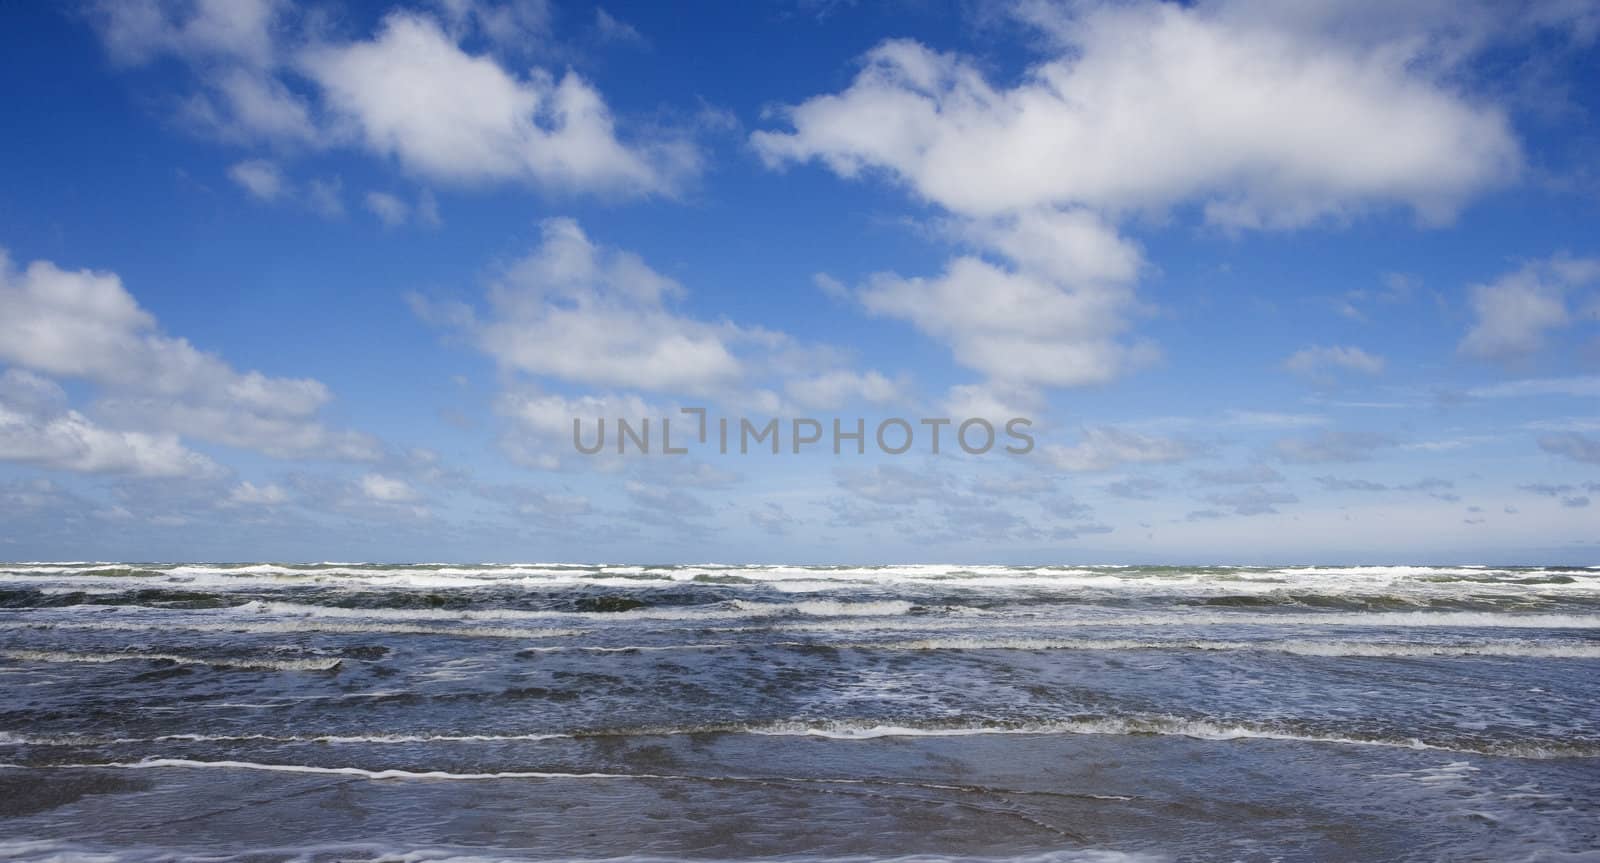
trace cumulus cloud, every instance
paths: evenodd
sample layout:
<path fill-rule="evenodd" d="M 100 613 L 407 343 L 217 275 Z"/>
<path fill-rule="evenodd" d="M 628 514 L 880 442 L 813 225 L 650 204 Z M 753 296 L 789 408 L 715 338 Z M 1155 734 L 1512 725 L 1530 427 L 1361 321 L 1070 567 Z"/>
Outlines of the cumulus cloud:
<path fill-rule="evenodd" d="M 1039 393 L 1031 387 L 1001 384 L 991 381 L 981 384 L 963 384 L 950 387 L 941 403 L 943 409 L 949 417 L 986 418 L 1000 426 L 1013 417 L 1030 417 L 1045 405 Z"/>
<path fill-rule="evenodd" d="M 754 411 L 775 413 L 784 407 L 779 389 L 807 407 L 825 407 L 855 398 L 880 404 L 900 398 L 907 383 L 873 371 L 852 371 L 840 368 L 840 351 L 802 344 L 783 333 L 724 320 L 708 321 L 678 311 L 687 292 L 682 285 L 652 268 L 636 254 L 596 243 L 571 218 L 551 218 L 541 222 L 541 241 L 530 254 L 499 269 L 490 279 L 484 309 L 465 304 L 437 304 L 413 296 L 413 307 L 422 317 L 460 332 L 507 371 L 587 386 L 720 400 Z"/>
<path fill-rule="evenodd" d="M 995 85 L 971 61 L 906 40 L 887 41 L 868 53 L 854 82 L 841 93 L 818 96 L 786 109 L 790 130 L 757 132 L 752 142 L 771 165 L 817 159 L 845 177 L 872 170 L 885 172 L 922 197 L 955 212 L 991 215 L 1044 205 L 1076 204 L 1113 212 L 1199 200 L 1211 221 L 1240 226 L 1295 226 L 1369 205 L 1405 204 L 1429 221 L 1447 219 L 1466 197 L 1513 174 L 1521 156 L 1502 113 L 1473 104 L 1425 76 L 1416 61 L 1421 45 L 1365 44 L 1311 28 L 1277 26 L 1228 13 L 1227 4 L 1093 3 L 1063 7 L 1036 18 L 1063 41 L 1059 55 L 1036 65 L 1014 86 Z"/>
<path fill-rule="evenodd" d="M 1383 435 L 1367 432 L 1328 431 L 1308 437 L 1280 439 L 1275 446 L 1278 456 L 1286 462 L 1305 463 L 1321 463 L 1358 461 L 1370 458 L 1374 451 L 1393 444 L 1392 440 Z"/>
<path fill-rule="evenodd" d="M 1600 464 L 1600 437 L 1594 437 L 1574 432 L 1544 435 L 1539 437 L 1538 444 L 1541 450 L 1577 461 L 1593 464 Z"/>
<path fill-rule="evenodd" d="M 365 206 L 387 227 L 396 227 L 405 223 L 410 215 L 410 208 L 407 203 L 394 194 L 378 191 L 370 191 L 365 198 Z"/>
<path fill-rule="evenodd" d="M 1591 500 L 1587 494 L 1600 494 L 1600 482 L 1589 482 L 1578 485 L 1566 484 L 1546 484 L 1540 483 L 1521 485 L 1519 489 L 1536 494 L 1559 499 L 1564 507 L 1576 509 L 1590 506 Z"/>
<path fill-rule="evenodd" d="M 1467 395 L 1477 398 L 1512 398 L 1542 396 L 1600 397 L 1600 374 L 1559 378 L 1525 379 L 1478 387 L 1468 390 Z"/>
<path fill-rule="evenodd" d="M 1258 486 L 1251 486 L 1237 491 L 1221 492 L 1208 495 L 1203 500 L 1216 506 L 1230 510 L 1235 514 L 1244 516 L 1276 513 L 1278 506 L 1300 502 L 1298 497 L 1290 492 Z"/>
<path fill-rule="evenodd" d="M 394 161 L 417 177 L 470 185 L 512 181 L 553 189 L 628 195 L 672 194 L 701 168 L 699 149 L 684 135 L 660 131 L 626 141 L 602 93 L 578 74 L 534 67 L 519 75 L 494 53 L 475 53 L 462 46 L 476 34 L 502 54 L 547 39 L 549 10 L 543 2 L 451 2 L 432 13 L 405 9 L 386 15 L 370 38 L 343 39 L 330 36 L 324 21 L 281 0 L 198 0 L 189 4 L 152 0 L 93 4 L 90 18 L 114 62 L 135 67 L 168 55 L 185 63 L 194 77 L 180 114 L 189 124 L 229 141 L 315 148 L 353 146 Z"/>
<path fill-rule="evenodd" d="M 857 401 L 880 405 L 893 403 L 905 399 L 904 382 L 890 379 L 879 372 L 871 371 L 863 373 L 846 370 L 835 370 L 827 373 L 790 380 L 786 385 L 786 394 L 799 406 L 812 409 L 832 409 Z"/>
<path fill-rule="evenodd" d="M 1190 472 L 1190 477 L 1193 482 L 1203 485 L 1244 485 L 1281 482 L 1285 479 L 1279 472 L 1268 465 L 1256 463 L 1248 465 L 1211 469 L 1198 469 Z"/>
<path fill-rule="evenodd" d="M 1425 492 L 1436 498 L 1450 501 L 1459 500 L 1459 496 L 1446 491 L 1454 487 L 1454 482 L 1438 478 L 1428 477 L 1414 482 L 1394 485 L 1357 478 L 1344 478 L 1328 475 L 1314 477 L 1323 490 L 1334 492 L 1369 492 L 1408 491 Z"/>
<path fill-rule="evenodd" d="M 299 67 L 320 87 L 329 113 L 354 130 L 366 149 L 395 159 L 407 169 L 431 179 L 464 183 L 513 180 L 558 188 L 646 193 L 670 191 L 699 165 L 695 149 L 685 141 L 667 139 L 629 145 L 619 139 L 612 114 L 599 92 L 571 70 L 559 77 L 535 68 L 525 79 L 508 72 L 493 56 L 469 54 L 432 16 L 397 11 L 386 17 L 373 39 L 308 47 L 299 56 Z"/>
<path fill-rule="evenodd" d="M 936 500 L 947 494 L 948 480 L 940 474 L 889 464 L 881 464 L 869 469 L 840 469 L 836 474 L 836 481 L 839 487 L 860 498 L 879 504 L 890 506 L 907 506 L 926 500 Z"/>
<path fill-rule="evenodd" d="M 369 473 L 362 476 L 359 481 L 360 489 L 365 496 L 376 502 L 390 504 L 409 503 L 418 500 L 420 496 L 410 484 L 401 479 L 376 473 Z"/>
<path fill-rule="evenodd" d="M 868 52 L 850 86 L 782 109 L 787 128 L 757 131 L 750 142 L 773 168 L 816 160 L 841 177 L 884 176 L 952 215 L 946 231 L 976 254 L 957 256 L 936 276 L 876 275 L 856 295 L 871 313 L 902 319 L 949 346 L 957 362 L 1009 387 L 1066 387 L 1106 382 L 1150 362 L 1156 349 L 1127 335 L 1142 263 L 1140 251 L 1118 233 L 1117 223 L 1131 214 L 1197 204 L 1210 222 L 1232 228 L 1285 228 L 1350 217 L 1373 208 L 1408 207 L 1424 222 L 1445 222 L 1475 193 L 1516 176 L 1522 155 L 1502 112 L 1461 97 L 1423 56 L 1433 48 L 1427 39 L 1359 40 L 1338 27 L 1296 16 L 1239 14 L 1236 3 L 1017 3 L 1027 21 L 1054 39 L 1052 54 L 1012 83 L 992 81 L 974 61 L 905 39 L 886 41 Z M 1331 359 L 1371 367 L 1370 357 L 1345 354 Z"/>
<path fill-rule="evenodd" d="M 1107 485 L 1104 491 L 1113 496 L 1133 500 L 1149 500 L 1155 498 L 1155 493 L 1164 490 L 1167 486 L 1165 482 L 1145 477 L 1131 477 Z"/>
<path fill-rule="evenodd" d="M 1545 260 L 1531 262 L 1488 283 L 1472 285 L 1468 298 L 1476 321 L 1458 346 L 1461 353 L 1482 359 L 1507 360 L 1528 356 L 1540 350 L 1549 331 L 1567 326 L 1572 320 L 1567 307 L 1566 294 L 1600 281 L 1600 259 L 1571 257 L 1559 255 Z"/>
<path fill-rule="evenodd" d="M 1073 386 L 1106 382 L 1153 359 L 1153 348 L 1119 339 L 1134 301 L 1130 283 L 1138 268 L 1139 253 L 1097 218 L 1085 212 L 1031 211 L 1008 219 L 973 222 L 965 233 L 1005 262 L 999 263 L 974 255 L 953 258 L 940 276 L 907 278 L 891 273 L 874 274 L 857 294 L 862 305 L 873 314 L 906 320 L 924 333 L 950 346 L 956 361 L 1004 387 Z"/>
<path fill-rule="evenodd" d="M 274 204 L 295 203 L 325 218 L 337 218 L 343 215 L 342 183 L 338 177 L 315 177 L 299 182 L 288 175 L 278 162 L 267 159 L 249 159 L 234 164 L 228 169 L 227 176 L 246 193 L 257 201 Z"/>
<path fill-rule="evenodd" d="M 507 368 L 587 384 L 705 394 L 739 379 L 743 369 L 730 344 L 762 336 L 730 324 L 703 322 L 674 312 L 671 304 L 685 294 L 682 285 L 650 268 L 635 254 L 598 246 L 572 219 L 554 218 L 541 223 L 542 241 L 533 253 L 508 267 L 489 287 L 489 316 L 471 325 L 480 347 Z"/>
<path fill-rule="evenodd" d="M 219 357 L 196 348 L 186 340 L 162 333 L 154 317 L 141 307 L 114 273 L 64 270 L 47 261 L 37 261 L 20 271 L 0 252 L 0 304 L 7 312 L 0 320 L 0 360 L 50 376 L 85 379 L 101 387 L 100 413 L 142 430 L 174 433 L 284 456 L 369 457 L 378 445 L 363 435 L 328 430 L 314 416 L 332 398 L 325 385 L 313 379 L 271 377 L 255 371 L 239 372 Z"/>
<path fill-rule="evenodd" d="M 66 407 L 67 395 L 57 384 L 27 371 L 11 369 L 0 375 L 0 460 L 74 472 L 124 474 L 146 477 L 210 478 L 222 475 L 225 471 L 210 458 L 184 447 L 176 435 L 109 429 Z"/>
<path fill-rule="evenodd" d="M 252 67 L 269 65 L 274 51 L 272 31 L 287 3 L 282 0 L 200 0 L 187 4 L 147 0 L 102 0 L 89 7 L 109 55 L 118 63 L 132 65 L 144 63 L 162 54 L 232 59 Z"/>
<path fill-rule="evenodd" d="M 229 491 L 226 504 L 230 506 L 276 506 L 288 502 L 288 494 L 279 484 L 267 483 L 259 486 L 249 481 L 241 481 Z"/>
<path fill-rule="evenodd" d="M 788 534 L 797 521 L 794 517 L 787 512 L 782 505 L 774 502 L 767 502 L 762 505 L 748 511 L 750 521 L 755 525 L 770 534 L 779 536 Z"/>
<path fill-rule="evenodd" d="M 229 169 L 229 177 L 256 198 L 265 201 L 275 201 L 284 191 L 284 179 L 277 165 L 270 161 L 261 159 L 241 161 Z"/>
<path fill-rule="evenodd" d="M 1298 374 L 1314 377 L 1325 374 L 1328 370 L 1341 370 L 1370 375 L 1380 374 L 1386 365 L 1384 359 L 1356 347 L 1342 346 L 1315 346 L 1302 349 L 1291 355 L 1284 363 L 1285 368 Z"/>
<path fill-rule="evenodd" d="M 311 101 L 288 86 L 277 73 L 284 49 L 280 43 L 289 33 L 288 17 L 293 7 L 283 0 L 197 0 L 191 4 L 159 0 L 105 0 L 89 5 L 90 18 L 113 62 L 127 67 L 143 65 L 161 57 L 175 57 L 195 71 L 195 87 L 183 98 L 180 118 L 194 127 L 227 140 L 282 145 L 316 145 L 324 141 L 326 133 L 317 126 Z"/>
<path fill-rule="evenodd" d="M 1093 471 L 1106 470 L 1121 464 L 1150 464 L 1180 462 L 1195 455 L 1194 445 L 1175 439 L 1146 435 L 1115 427 L 1101 426 L 1084 429 L 1081 440 L 1074 445 L 1052 445 L 1043 447 L 1042 452 L 1047 461 L 1060 469 L 1070 471 Z"/>
<path fill-rule="evenodd" d="M 1328 417 L 1318 414 L 1307 414 L 1263 411 L 1229 410 L 1225 412 L 1225 422 L 1230 425 L 1249 427 L 1280 428 L 1300 428 L 1322 425 L 1328 423 Z"/>

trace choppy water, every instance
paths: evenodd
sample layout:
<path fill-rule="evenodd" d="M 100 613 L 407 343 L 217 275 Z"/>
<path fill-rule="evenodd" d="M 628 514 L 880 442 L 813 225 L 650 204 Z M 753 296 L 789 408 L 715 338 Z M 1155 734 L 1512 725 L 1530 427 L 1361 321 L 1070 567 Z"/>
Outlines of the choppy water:
<path fill-rule="evenodd" d="M 404 860 L 727 859 L 1286 860 L 1600 860 L 1600 568 L 891 567 L 239 564 L 0 564 L 0 859 Z"/>

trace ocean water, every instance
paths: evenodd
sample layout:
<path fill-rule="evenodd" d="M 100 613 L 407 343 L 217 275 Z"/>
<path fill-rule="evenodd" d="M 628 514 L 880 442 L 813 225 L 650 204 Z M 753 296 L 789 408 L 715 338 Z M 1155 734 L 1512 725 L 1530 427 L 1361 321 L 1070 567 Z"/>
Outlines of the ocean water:
<path fill-rule="evenodd" d="M 892 567 L 0 563 L 0 860 L 931 860 L 1110 861 L 1215 860 L 1600 860 L 1600 568 L 1370 567 Z"/>

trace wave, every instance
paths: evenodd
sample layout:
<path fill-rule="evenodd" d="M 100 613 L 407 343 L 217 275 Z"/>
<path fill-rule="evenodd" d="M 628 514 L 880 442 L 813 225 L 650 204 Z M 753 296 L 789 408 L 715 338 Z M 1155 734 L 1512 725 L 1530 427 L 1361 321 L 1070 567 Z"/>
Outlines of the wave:
<path fill-rule="evenodd" d="M 362 745 L 429 744 L 484 744 L 719 734 L 745 734 L 781 737 L 817 737 L 843 741 L 868 741 L 886 738 L 951 737 L 1002 735 L 1037 736 L 1072 735 L 1165 736 L 1214 741 L 1270 741 L 1412 749 L 1528 759 L 1600 758 L 1600 740 L 1514 740 L 1421 738 L 1400 733 L 1382 734 L 1321 730 L 1287 721 L 1222 720 L 1162 714 L 1132 714 L 1023 720 L 945 719 L 939 721 L 806 719 L 760 722 L 707 723 L 681 726 L 644 726 L 510 734 L 234 735 L 174 734 L 145 737 L 40 736 L 0 732 L 0 746 L 99 746 L 162 743 L 244 743 Z M 145 759 L 164 762 L 187 759 Z"/>
<path fill-rule="evenodd" d="M 887 737 L 967 736 L 1001 734 L 1006 735 L 1089 735 L 1174 736 L 1216 741 L 1263 740 L 1430 750 L 1536 759 L 1600 757 L 1600 741 L 1588 743 L 1508 741 L 1430 742 L 1411 737 L 1319 733 L 1289 728 L 1277 723 L 1226 722 L 1166 715 L 1143 715 L 1075 718 L 1011 723 L 902 725 L 865 722 L 792 722 L 750 727 L 748 733 L 783 736 L 811 736 L 845 740 L 868 740 Z"/>
<path fill-rule="evenodd" d="M 0 732 L 0 745 L 35 746 L 102 746 L 174 742 L 181 743 L 283 743 L 292 744 L 309 743 L 338 745 L 395 744 L 535 742 L 556 739 L 571 739 L 582 734 L 560 732 L 493 735 L 489 734 L 388 734 L 348 735 L 326 734 L 304 735 L 177 733 L 143 737 L 41 736 Z"/>
<path fill-rule="evenodd" d="M 28 622 L 17 624 L 0 624 L 0 630 L 11 628 L 87 631 L 127 631 L 178 630 L 198 632 L 222 632 L 263 634 L 286 633 L 380 634 L 432 635 L 473 638 L 543 639 L 587 635 L 587 630 L 551 628 L 477 627 L 458 627 L 372 622 L 335 623 L 310 620 L 285 620 L 218 622 L 191 621 L 180 619 L 142 622 L 129 621 L 65 622 Z"/>
<path fill-rule="evenodd" d="M 909 601 L 897 600 L 851 602 L 820 600 L 778 603 L 734 600 L 732 604 L 737 609 L 755 616 L 801 615 L 823 617 L 886 616 L 906 615 L 918 606 Z"/>
<path fill-rule="evenodd" d="M 260 600 L 224 603 L 225 594 L 185 593 L 174 595 L 179 599 L 193 601 L 212 600 L 216 605 L 205 610 L 232 616 L 272 616 L 366 620 L 435 621 L 461 623 L 516 621 L 612 621 L 645 620 L 685 621 L 779 617 L 886 617 L 910 614 L 921 607 L 906 600 L 856 601 L 828 600 L 785 602 L 737 600 L 696 605 L 630 608 L 616 611 L 576 611 L 491 608 L 467 608 L 461 609 L 370 607 L 321 603 Z M 139 611 L 194 611 L 195 607 L 161 604 L 173 592 L 167 591 L 153 598 L 145 596 L 153 591 L 136 591 L 127 602 L 92 601 L 86 604 L 97 607 L 113 607 Z M 64 588 L 35 589 L 36 602 L 14 601 L 8 607 L 59 609 L 73 605 L 56 600 Z M 942 605 L 938 611 L 978 613 L 978 609 Z M 75 595 L 116 596 L 116 591 L 72 591 Z"/>
<path fill-rule="evenodd" d="M 1600 658 L 1600 644 L 1538 644 L 1523 642 L 1483 642 L 1467 644 L 1439 644 L 1348 641 L 1244 641 L 1198 640 L 1152 641 L 1125 639 L 1021 639 L 932 638 L 915 640 L 827 645 L 841 648 L 893 650 L 1160 650 L 1235 651 L 1263 651 L 1312 656 L 1343 657 L 1510 657 L 1587 659 Z"/>
<path fill-rule="evenodd" d="M 628 780 L 655 779 L 691 779 L 700 777 L 640 773 L 630 774 L 595 772 L 520 771 L 479 772 L 457 772 L 437 770 L 420 771 L 399 769 L 373 769 L 350 766 L 324 766 L 264 763 L 235 760 L 220 760 L 212 761 L 176 758 L 148 758 L 132 762 L 95 762 L 46 765 L 52 769 L 150 769 L 173 768 L 208 769 L 233 769 L 272 772 L 354 776 L 367 779 L 440 780 L 475 781 L 510 779 L 605 779 Z M 38 769 L 32 765 L 0 764 L 1 769 Z"/>
<path fill-rule="evenodd" d="M 1600 615 L 1487 612 L 1327 612 L 1313 614 L 1196 611 L 1136 614 L 1089 614 L 1072 618 L 1037 616 L 1006 619 L 992 612 L 979 620 L 920 615 L 908 620 L 781 621 L 759 626 L 713 627 L 712 631 L 779 631 L 812 632 L 890 630 L 935 630 L 948 625 L 986 629 L 1025 629 L 1149 627 L 1282 626 L 1384 628 L 1433 628 L 1600 629 Z"/>
<path fill-rule="evenodd" d="M 1304 656 L 1366 658 L 1459 658 L 1482 657 L 1572 659 L 1600 659 L 1600 643 L 1540 643 L 1510 640 L 1443 643 L 1289 639 L 1263 640 L 1088 638 L 994 637 L 972 635 L 877 641 L 739 641 L 604 645 L 536 645 L 520 648 L 525 653 L 589 652 L 594 653 L 621 653 L 683 651 L 708 651 L 749 647 L 881 651 L 969 651 L 992 650 L 1270 652 Z M 26 628 L 81 630 L 184 630 L 262 633 L 317 631 L 358 633 L 379 632 L 421 633 L 461 637 L 538 638 L 587 634 L 581 631 L 430 627 L 423 628 L 354 624 L 329 627 L 288 622 L 217 624 L 173 622 L 153 623 L 108 622 L 104 623 L 22 624 Z M 107 662 L 128 659 L 164 659 L 177 662 L 243 667 L 245 660 L 196 658 L 167 654 L 117 653 L 65 653 L 0 650 L 0 656 L 37 661 Z M 337 663 L 339 660 L 285 660 L 284 670 L 323 670 L 309 665 L 302 669 L 291 667 L 295 663 Z"/>
<path fill-rule="evenodd" d="M 96 653 L 30 650 L 2 650 L 0 656 L 21 662 L 102 664 L 126 661 L 157 661 L 188 665 L 199 665 L 250 670 L 295 671 L 326 671 L 336 669 L 343 660 L 339 657 L 307 659 L 274 659 L 254 657 L 201 657 L 164 653 L 129 652 L 125 653 Z"/>
<path fill-rule="evenodd" d="M 268 860 L 303 861 L 334 860 L 379 863 L 544 863 L 549 857 L 509 856 L 501 851 L 482 848 L 404 847 L 374 843 L 337 843 L 297 846 L 254 847 L 223 853 L 190 854 L 173 848 L 108 848 L 58 840 L 0 839 L 0 860 L 60 863 L 67 861 L 96 861 L 100 863 L 237 863 Z M 1167 863 L 1174 858 L 1168 855 L 1095 849 L 1065 849 L 1007 857 L 985 857 L 922 853 L 904 856 L 849 856 L 785 855 L 784 863 Z M 675 858 L 641 855 L 603 858 L 586 858 L 592 863 L 735 863 L 711 858 Z"/>
<path fill-rule="evenodd" d="M 1471 591 L 1513 596 L 1536 592 L 1593 594 L 1600 591 L 1600 571 L 1595 568 L 1376 566 L 1346 567 L 1272 567 L 986 566 L 916 565 L 868 567 L 731 566 L 710 565 L 649 567 L 606 565 L 518 564 L 498 565 L 300 565 L 267 563 L 259 564 L 69 564 L 0 565 L 0 582 L 79 581 L 85 579 L 136 586 L 162 582 L 209 586 L 224 590 L 305 586 L 358 586 L 411 590 L 514 586 L 563 587 L 606 586 L 627 588 L 707 582 L 736 586 L 749 585 L 786 592 L 906 585 L 931 586 L 954 590 L 985 589 L 1087 590 L 1123 594 L 1212 594 L 1230 591 L 1253 593 L 1293 590 L 1337 596 L 1374 592 L 1450 595 Z"/>

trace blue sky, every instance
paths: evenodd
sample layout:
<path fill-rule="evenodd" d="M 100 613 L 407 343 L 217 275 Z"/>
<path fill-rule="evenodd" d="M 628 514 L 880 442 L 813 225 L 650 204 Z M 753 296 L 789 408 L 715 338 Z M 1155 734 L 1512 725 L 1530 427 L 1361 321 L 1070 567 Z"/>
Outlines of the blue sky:
<path fill-rule="evenodd" d="M 1600 5 L 1585 2 L 1441 3 L 1079 2 L 639 4 L 464 0 L 392 5 L 244 1 L 6 4 L 0 36 L 7 125 L 0 152 L 0 559 L 946 562 L 1595 562 L 1600 555 L 1600 95 Z M 679 416 L 680 407 L 765 419 L 1030 418 L 1037 446 L 1026 455 L 910 452 L 580 456 L 569 437 L 572 419 Z"/>

